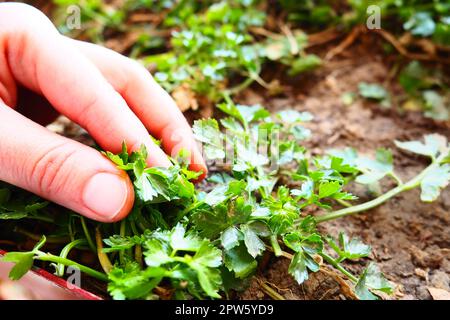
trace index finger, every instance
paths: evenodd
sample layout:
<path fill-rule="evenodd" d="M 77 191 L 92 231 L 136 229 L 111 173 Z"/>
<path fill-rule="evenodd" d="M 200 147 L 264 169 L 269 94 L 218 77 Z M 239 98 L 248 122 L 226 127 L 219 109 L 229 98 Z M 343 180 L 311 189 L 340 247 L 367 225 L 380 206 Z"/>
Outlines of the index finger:
<path fill-rule="evenodd" d="M 85 128 L 102 148 L 115 153 L 120 152 L 123 140 L 127 143 L 129 150 L 138 150 L 143 143 L 147 148 L 149 154 L 148 165 L 165 166 L 170 166 L 170 162 L 165 154 L 151 139 L 146 128 L 138 118 L 130 109 L 124 99 L 111 85 L 91 61 L 84 56 L 74 44 L 67 41 L 57 31 L 48 19 L 36 9 L 22 4 L 7 3 L 1 5 L 0 18 L 0 37 L 6 41 L 0 41 L 0 57 L 4 57 L 11 69 L 12 78 L 32 90 L 45 96 L 54 108 Z"/>
<path fill-rule="evenodd" d="M 190 152 L 191 158 L 191 169 L 197 171 L 203 171 L 202 178 L 206 175 L 207 170 L 206 165 L 193 137 L 192 131 L 186 119 L 169 94 L 155 81 L 147 70 L 136 62 L 121 55 L 111 50 L 88 43 L 74 40 L 68 40 L 76 43 L 78 47 L 99 69 L 105 77 L 113 86 L 125 99 L 129 106 L 154 136 L 161 140 L 165 151 L 174 157 L 181 149 L 185 149 Z"/>

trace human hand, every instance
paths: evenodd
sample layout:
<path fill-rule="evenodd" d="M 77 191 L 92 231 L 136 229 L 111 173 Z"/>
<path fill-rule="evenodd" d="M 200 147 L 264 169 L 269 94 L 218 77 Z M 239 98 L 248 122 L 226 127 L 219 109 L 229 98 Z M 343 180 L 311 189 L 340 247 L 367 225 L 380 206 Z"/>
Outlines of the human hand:
<path fill-rule="evenodd" d="M 84 128 L 103 149 L 116 153 L 120 152 L 122 142 L 126 141 L 129 151 L 138 150 L 143 143 L 147 148 L 149 155 L 148 162 L 149 166 L 169 166 L 170 162 L 165 154 L 151 139 L 147 131 L 162 141 L 162 146 L 167 153 L 175 156 L 182 147 L 191 152 L 191 169 L 206 172 L 206 166 L 196 145 L 190 127 L 172 99 L 152 78 L 150 74 L 139 64 L 115 52 L 95 45 L 73 40 L 60 35 L 50 21 L 39 11 L 30 6 L 16 3 L 0 3 L 0 180 L 13 184 L 98 221 L 111 222 L 124 218 L 131 210 L 134 200 L 133 186 L 127 175 L 94 149 L 51 132 L 40 125 L 49 123 L 59 112 Z"/>

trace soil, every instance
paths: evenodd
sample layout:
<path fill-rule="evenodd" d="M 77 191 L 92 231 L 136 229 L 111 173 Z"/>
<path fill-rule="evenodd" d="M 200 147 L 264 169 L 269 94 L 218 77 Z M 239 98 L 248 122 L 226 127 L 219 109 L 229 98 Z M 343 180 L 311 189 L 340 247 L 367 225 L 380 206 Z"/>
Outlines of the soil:
<path fill-rule="evenodd" d="M 348 92 L 357 92 L 357 86 L 360 81 L 384 83 L 388 85 L 390 92 L 399 91 L 395 84 L 386 83 L 390 75 L 388 57 L 372 51 L 377 45 L 374 38 L 356 43 L 344 57 L 338 57 L 313 73 L 303 75 L 295 81 L 291 80 L 286 91 L 290 93 L 284 97 L 268 97 L 251 90 L 245 91 L 237 101 L 244 103 L 261 103 L 273 111 L 290 108 L 313 113 L 315 118 L 309 127 L 313 133 L 313 138 L 305 144 L 315 154 L 327 149 L 348 146 L 356 148 L 360 152 L 369 154 L 379 147 L 390 148 L 393 152 L 396 169 L 403 180 L 409 179 L 426 166 L 426 159 L 402 152 L 395 148 L 392 140 L 420 139 L 424 134 L 439 133 L 450 138 L 449 123 L 436 123 L 418 113 L 401 113 L 394 100 L 390 109 L 384 109 L 377 104 L 357 99 L 350 107 L 341 102 L 341 94 Z M 373 247 L 369 260 L 376 262 L 389 280 L 396 285 L 395 294 L 387 299 L 431 299 L 429 288 L 437 288 L 450 291 L 450 188 L 443 191 L 439 200 L 431 204 L 420 202 L 419 190 L 413 190 L 400 195 L 377 208 L 361 214 L 327 222 L 320 226 L 323 232 L 336 236 L 341 231 L 360 238 Z M 260 286 L 261 281 L 265 282 L 287 299 L 344 299 L 351 298 L 339 284 L 324 273 L 313 274 L 310 280 L 300 286 L 287 274 L 288 260 L 273 259 L 252 283 L 247 291 L 241 294 L 241 299 L 255 299 L 268 298 Z M 352 191 L 363 201 L 371 198 L 366 189 L 354 187 Z M 350 271 L 360 271 L 369 261 L 345 264 Z M 392 187 L 389 182 L 382 186 L 384 190 Z"/>

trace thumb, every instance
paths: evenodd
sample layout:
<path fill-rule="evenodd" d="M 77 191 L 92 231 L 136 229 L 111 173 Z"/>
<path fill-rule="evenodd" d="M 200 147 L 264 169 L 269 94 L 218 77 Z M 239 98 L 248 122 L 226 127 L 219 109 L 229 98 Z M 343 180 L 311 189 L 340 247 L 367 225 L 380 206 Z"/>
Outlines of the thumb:
<path fill-rule="evenodd" d="M 132 208 L 134 199 L 134 193 L 132 184 L 125 172 L 118 170 L 115 165 L 94 149 L 51 132 L 21 115 L 5 105 L 0 101 L 0 179 L 29 191 L 75 211 L 89 218 L 103 222 L 112 222 L 124 218 Z"/>

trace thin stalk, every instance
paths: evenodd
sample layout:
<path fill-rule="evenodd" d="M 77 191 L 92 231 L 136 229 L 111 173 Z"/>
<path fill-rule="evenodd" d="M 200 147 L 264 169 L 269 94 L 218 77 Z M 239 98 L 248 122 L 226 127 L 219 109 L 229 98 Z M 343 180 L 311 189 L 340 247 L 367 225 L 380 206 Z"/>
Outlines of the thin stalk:
<path fill-rule="evenodd" d="M 413 189 L 419 186 L 422 180 L 428 173 L 436 168 L 443 159 L 445 157 L 441 155 L 441 157 L 432 162 L 432 163 L 415 177 L 407 182 L 396 187 L 390 190 L 386 193 L 370 201 L 361 204 L 346 208 L 335 211 L 315 218 L 317 223 L 323 222 L 336 219 L 342 217 L 371 209 L 379 205 L 392 198 L 400 193 Z"/>
<path fill-rule="evenodd" d="M 32 215 L 24 217 L 27 219 L 37 220 L 50 223 L 54 223 L 54 219 L 53 219 L 49 217 L 41 216 L 33 216 Z"/>
<path fill-rule="evenodd" d="M 126 219 L 123 219 L 120 223 L 120 229 L 119 233 L 121 237 L 125 237 L 126 235 Z M 119 259 L 121 264 L 124 264 L 125 260 L 125 252 L 124 250 L 120 250 L 119 253 Z"/>
<path fill-rule="evenodd" d="M 102 236 L 98 227 L 96 229 L 96 234 L 97 254 L 98 258 L 101 265 L 105 273 L 109 273 L 113 267 L 109 258 L 107 254 L 103 252 L 103 249 Z"/>
<path fill-rule="evenodd" d="M 134 220 L 130 220 L 130 225 L 133 235 L 139 235 L 138 228 L 137 230 L 136 222 Z"/>
<path fill-rule="evenodd" d="M 190 212 L 196 209 L 203 204 L 204 204 L 204 201 L 198 201 L 192 204 L 188 207 L 182 211 L 177 215 L 177 221 L 179 221 L 184 217 Z"/>
<path fill-rule="evenodd" d="M 142 250 L 142 246 L 140 245 L 136 245 L 135 248 L 135 259 L 139 264 L 142 268 L 143 266 L 143 261 Z"/>
<path fill-rule="evenodd" d="M 253 79 L 264 88 L 270 90 L 270 84 L 268 83 L 264 80 L 256 73 L 253 73 L 253 72 L 249 74 L 249 77 Z"/>
<path fill-rule="evenodd" d="M 336 199 L 337 202 L 343 206 L 349 208 L 347 207 L 352 207 L 353 205 L 347 201 L 340 199 Z"/>
<path fill-rule="evenodd" d="M 228 95 L 232 95 L 237 93 L 243 90 L 253 83 L 255 80 L 252 78 L 246 78 L 245 81 L 244 81 L 232 88 L 225 90 L 225 93 Z"/>
<path fill-rule="evenodd" d="M 323 253 L 319 253 L 319 254 L 323 259 L 329 263 L 338 270 L 345 275 L 352 281 L 356 283 L 358 280 L 357 278 L 343 267 L 334 259 L 330 256 L 325 253 L 321 252 Z"/>
<path fill-rule="evenodd" d="M 278 242 L 278 240 L 277 235 L 271 235 L 270 240 L 273 249 L 274 255 L 278 257 L 282 255 L 282 250 Z"/>
<path fill-rule="evenodd" d="M 280 256 L 284 257 L 290 260 L 294 259 L 293 258 L 293 255 L 287 252 L 282 250 L 281 248 L 280 250 Z M 270 246 L 266 245 L 267 250 L 272 251 L 270 252 L 274 252 L 274 249 Z"/>
<path fill-rule="evenodd" d="M 72 266 L 76 267 L 81 271 L 99 280 L 107 282 L 109 280 L 108 279 L 107 275 L 98 271 L 88 267 L 80 264 L 69 259 L 57 256 L 40 251 L 35 252 L 37 255 L 33 258 L 36 260 L 51 262 L 58 264 L 63 264 L 66 266 Z"/>
<path fill-rule="evenodd" d="M 82 228 L 86 238 L 88 245 L 90 248 L 94 253 L 97 251 L 94 243 L 87 227 L 86 221 L 85 221 L 84 217 L 80 216 Z"/>
<path fill-rule="evenodd" d="M 78 246 L 82 245 L 86 245 L 87 243 L 86 239 L 78 239 L 69 243 L 61 250 L 60 257 L 63 258 L 67 258 L 68 255 L 72 249 Z M 65 265 L 63 264 L 58 264 L 56 268 L 56 274 L 61 277 L 64 275 L 65 269 Z"/>
<path fill-rule="evenodd" d="M 390 172 L 389 175 L 390 176 L 395 180 L 398 185 L 403 185 L 403 182 L 401 178 L 394 172 Z"/>
<path fill-rule="evenodd" d="M 264 292 L 268 295 L 274 300 L 286 300 L 284 297 L 277 292 L 271 287 L 266 283 L 264 281 L 260 280 L 259 283 Z"/>

